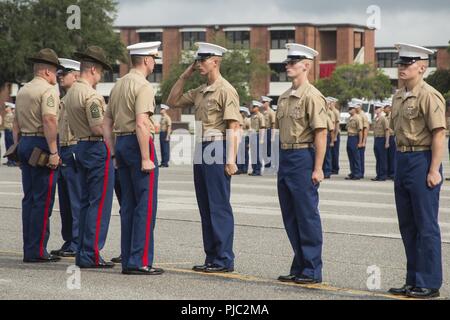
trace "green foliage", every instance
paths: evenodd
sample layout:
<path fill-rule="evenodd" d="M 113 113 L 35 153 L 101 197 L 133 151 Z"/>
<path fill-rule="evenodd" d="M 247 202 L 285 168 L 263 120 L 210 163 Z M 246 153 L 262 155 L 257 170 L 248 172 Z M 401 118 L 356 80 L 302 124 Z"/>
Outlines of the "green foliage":
<path fill-rule="evenodd" d="M 440 69 L 438 70 L 437 70 L 431 74 L 425 79 L 427 83 L 428 83 L 445 96 L 445 95 L 449 96 L 450 94 L 450 70 Z"/>
<path fill-rule="evenodd" d="M 0 82 L 18 82 L 25 81 L 30 78 L 31 68 L 26 62 L 26 58 L 32 55 L 41 49 L 46 47 L 54 49 L 59 57 L 72 58 L 75 51 L 83 51 L 88 45 L 97 45 L 104 48 L 111 63 L 115 63 L 116 59 L 126 63 L 127 59 L 125 48 L 120 39 L 120 35 L 114 32 L 113 23 L 117 13 L 117 2 L 113 0 L 21 0 L 10 0 L 0 2 L 0 54 L 1 58 L 0 63 Z M 71 14 L 67 12 L 67 8 L 72 5 L 80 6 L 81 18 L 81 29 L 68 30 L 66 23 Z"/>
<path fill-rule="evenodd" d="M 344 65 L 337 67 L 332 76 L 328 78 L 318 80 L 315 85 L 325 96 L 332 96 L 338 98 L 341 103 L 345 104 L 353 98 L 364 98 L 369 100 L 376 99 L 382 100 L 391 96 L 393 89 L 389 78 L 381 71 L 376 69 L 374 66 L 366 64 L 354 64 L 350 65 Z"/>
<path fill-rule="evenodd" d="M 250 84 L 256 81 L 263 79 L 269 75 L 271 71 L 268 65 L 260 59 L 260 50 L 256 49 L 244 50 L 240 47 L 229 42 L 221 36 L 215 36 L 213 43 L 217 44 L 232 50 L 225 54 L 221 66 L 221 75 L 234 86 L 238 93 L 240 98 L 241 104 L 252 99 L 250 91 Z M 183 52 L 177 63 L 172 64 L 169 74 L 161 84 L 160 90 L 162 97 L 162 101 L 166 101 L 169 94 L 173 86 L 178 79 L 180 75 L 184 72 L 188 65 L 194 61 L 195 47 L 192 50 Z M 195 88 L 205 83 L 207 80 L 196 72 L 193 76 L 186 84 L 185 91 Z"/>

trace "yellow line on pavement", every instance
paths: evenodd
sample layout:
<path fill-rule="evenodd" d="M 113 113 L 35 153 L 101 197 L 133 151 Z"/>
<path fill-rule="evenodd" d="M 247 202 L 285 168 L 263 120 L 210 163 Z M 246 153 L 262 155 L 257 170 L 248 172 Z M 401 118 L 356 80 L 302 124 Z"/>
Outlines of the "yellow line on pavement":
<path fill-rule="evenodd" d="M 348 288 L 342 288 L 334 287 L 325 283 L 318 284 L 304 285 L 299 284 L 282 282 L 270 279 L 260 278 L 248 275 L 244 275 L 233 272 L 234 273 L 210 273 L 198 272 L 191 270 L 175 268 L 166 268 L 165 270 L 179 273 L 192 274 L 206 276 L 251 282 L 258 283 L 262 283 L 295 287 L 298 287 L 308 289 L 325 291 L 330 292 L 336 292 L 348 294 L 356 296 L 378 297 L 383 298 L 401 300 L 417 300 L 411 298 L 386 294 L 367 291 L 350 289 Z"/>
<path fill-rule="evenodd" d="M 171 271 L 171 272 L 188 274 L 234 280 L 257 283 L 262 283 L 274 285 L 294 287 L 329 292 L 342 293 L 362 297 L 376 297 L 388 299 L 403 300 L 420 300 L 401 296 L 396 296 L 382 293 L 344 288 L 335 287 L 326 283 L 306 285 L 278 281 L 271 279 L 259 278 L 254 276 L 241 274 L 235 272 L 231 273 L 212 273 L 198 272 L 188 269 L 165 267 L 165 271 Z M 166 262 L 164 263 L 157 263 L 154 265 L 160 266 L 183 265 L 192 265 L 192 262 Z M 10 251 L 0 251 L 0 254 L 16 256 L 22 256 L 22 253 Z M 62 261 L 75 260 L 72 258 L 62 258 Z M 440 298 L 441 300 L 446 298 Z"/>

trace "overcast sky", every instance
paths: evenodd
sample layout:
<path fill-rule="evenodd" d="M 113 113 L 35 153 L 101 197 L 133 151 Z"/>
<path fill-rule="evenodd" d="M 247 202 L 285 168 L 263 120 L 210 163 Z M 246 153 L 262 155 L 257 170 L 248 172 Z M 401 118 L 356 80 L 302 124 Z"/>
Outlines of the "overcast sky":
<path fill-rule="evenodd" d="M 336 23 L 350 23 L 366 25 L 369 15 L 365 12 L 370 5 L 378 5 L 381 10 L 381 29 L 376 32 L 376 46 L 391 46 L 396 42 L 407 42 L 422 45 L 446 45 L 450 39 L 450 0 L 336 0 L 332 1 L 324 0 L 312 0 L 308 1 L 300 0 L 119 0 L 119 11 L 116 26 L 142 26 L 213 24 L 280 23 L 317 23 L 321 24 Z"/>

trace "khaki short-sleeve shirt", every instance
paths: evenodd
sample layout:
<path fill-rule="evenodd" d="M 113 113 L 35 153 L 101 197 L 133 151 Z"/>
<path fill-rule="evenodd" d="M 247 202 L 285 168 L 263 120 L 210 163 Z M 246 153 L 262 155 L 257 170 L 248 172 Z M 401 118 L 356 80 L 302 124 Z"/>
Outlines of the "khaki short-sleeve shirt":
<path fill-rule="evenodd" d="M 347 128 L 348 134 L 355 135 L 359 133 L 363 128 L 363 123 L 360 117 L 356 114 L 353 114 L 349 119 L 347 123 Z"/>
<path fill-rule="evenodd" d="M 153 88 L 142 73 L 135 69 L 131 69 L 129 73 L 116 82 L 111 92 L 110 99 L 106 112 L 106 116 L 114 121 L 113 133 L 127 133 L 136 131 L 136 116 L 139 114 L 148 114 L 150 125 L 150 132 L 154 134 L 155 130 L 154 122 L 152 116 L 155 109 L 155 96 Z"/>
<path fill-rule="evenodd" d="M 362 112 L 357 115 L 360 116 L 362 120 L 363 124 L 363 129 L 369 129 L 369 125 L 370 126 L 368 117 L 364 111 L 360 111 Z"/>
<path fill-rule="evenodd" d="M 16 100 L 16 116 L 21 133 L 43 133 L 43 116 L 48 115 L 57 117 L 58 115 L 60 101 L 57 89 L 43 78 L 36 76 L 33 80 L 29 82 L 18 92 Z"/>
<path fill-rule="evenodd" d="M 275 111 L 270 108 L 266 111 L 264 111 L 264 115 L 265 123 L 266 128 L 274 128 L 275 124 L 276 115 Z"/>
<path fill-rule="evenodd" d="M 13 125 L 15 116 L 13 112 L 11 111 L 5 113 L 3 121 L 4 129 L 11 130 L 13 129 Z"/>
<path fill-rule="evenodd" d="M 445 101 L 443 97 L 439 92 L 424 81 L 421 81 L 409 94 L 403 89 L 399 90 L 393 98 L 392 113 L 392 117 L 390 122 L 390 126 L 394 131 L 398 146 L 431 146 L 432 142 L 432 131 L 441 128 L 446 128 L 445 107 Z"/>
<path fill-rule="evenodd" d="M 106 106 L 104 99 L 87 81 L 81 79 L 76 82 L 73 85 L 68 91 L 64 101 L 68 118 L 69 125 L 74 134 L 76 139 L 84 138 L 93 136 L 91 129 L 91 127 L 102 125 Z"/>
<path fill-rule="evenodd" d="M 377 118 L 376 118 L 374 122 L 374 136 L 377 137 L 385 137 L 386 135 L 386 130 L 389 130 L 389 123 L 386 117 L 385 116 L 381 116 Z"/>
<path fill-rule="evenodd" d="M 314 143 L 314 131 L 317 129 L 327 129 L 327 123 L 328 119 L 326 107 L 326 102 L 325 98 L 314 86 L 309 83 L 305 83 L 296 90 L 290 89 L 281 95 L 278 101 L 278 108 L 276 114 L 276 127 L 280 132 L 280 142 L 288 144 L 299 143 Z"/>
<path fill-rule="evenodd" d="M 328 125 L 327 126 L 328 131 L 334 131 L 336 128 L 335 121 L 336 123 L 335 113 L 330 109 L 328 109 L 327 112 L 327 117 L 328 117 L 327 121 Z"/>
<path fill-rule="evenodd" d="M 258 112 L 253 114 L 252 115 L 250 119 L 250 127 L 252 131 L 258 132 L 262 129 L 266 128 L 266 124 L 264 115 L 262 113 Z"/>
<path fill-rule="evenodd" d="M 203 85 L 198 88 L 186 92 L 177 102 L 177 106 L 182 107 L 195 106 L 195 120 L 203 123 L 203 136 L 208 132 L 208 135 L 225 135 L 227 127 L 227 121 L 237 121 L 240 123 L 242 119 L 240 112 L 239 97 L 237 92 L 233 86 L 221 76 L 211 86 Z"/>
<path fill-rule="evenodd" d="M 332 110 L 335 116 L 335 129 L 337 133 L 340 133 L 341 129 L 340 128 L 340 111 L 335 108 L 332 109 Z"/>
<path fill-rule="evenodd" d="M 76 144 L 77 140 L 74 135 L 70 128 L 67 115 L 65 103 L 65 96 L 61 99 L 59 116 L 58 123 L 58 128 L 59 140 L 60 144 L 65 145 L 71 145 Z"/>
<path fill-rule="evenodd" d="M 160 130 L 164 132 L 168 131 L 168 127 L 172 126 L 172 121 L 170 117 L 166 114 L 164 115 L 162 115 L 160 121 Z"/>

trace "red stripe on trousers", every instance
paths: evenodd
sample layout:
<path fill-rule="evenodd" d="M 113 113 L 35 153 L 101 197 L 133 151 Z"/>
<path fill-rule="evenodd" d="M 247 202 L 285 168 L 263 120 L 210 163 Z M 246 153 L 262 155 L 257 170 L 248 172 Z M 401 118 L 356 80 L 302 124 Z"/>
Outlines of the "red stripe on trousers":
<path fill-rule="evenodd" d="M 153 213 L 153 199 L 154 185 L 155 169 L 150 172 L 149 183 L 149 192 L 147 212 L 146 234 L 145 241 L 143 260 L 143 267 L 148 266 L 148 253 L 150 242 L 151 228 Z M 154 164 L 154 157 L 155 159 L 154 151 L 154 147 L 153 140 L 154 139 L 150 138 L 150 159 Z"/>
<path fill-rule="evenodd" d="M 108 189 L 109 172 L 110 160 L 110 151 L 107 145 L 105 143 L 106 151 L 107 149 L 107 154 L 105 166 L 103 186 L 102 196 L 99 205 L 97 215 L 96 230 L 94 246 L 95 258 L 95 264 L 98 265 L 99 263 L 99 251 L 98 247 L 99 237 L 101 226 L 101 222 L 102 214 L 104 203 Z"/>
<path fill-rule="evenodd" d="M 51 202 L 53 185 L 54 173 L 53 169 L 50 172 L 48 189 L 46 199 L 44 213 L 44 217 L 43 226 L 40 244 L 40 257 L 45 259 L 44 254 L 44 245 L 46 234 L 46 230 L 48 222 L 49 212 Z"/>

